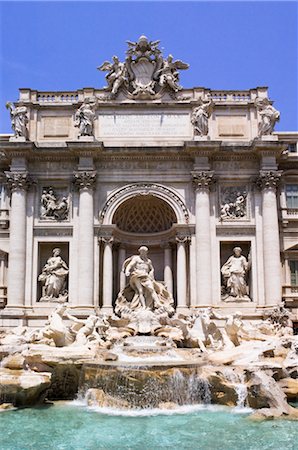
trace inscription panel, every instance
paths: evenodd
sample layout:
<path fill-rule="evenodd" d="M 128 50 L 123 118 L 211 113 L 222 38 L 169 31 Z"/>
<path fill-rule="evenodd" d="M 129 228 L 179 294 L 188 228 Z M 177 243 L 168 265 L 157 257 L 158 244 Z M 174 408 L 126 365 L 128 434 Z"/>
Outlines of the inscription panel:
<path fill-rule="evenodd" d="M 177 137 L 190 137 L 191 133 L 189 114 L 119 114 L 115 115 L 111 114 L 101 115 L 98 117 L 99 127 L 99 136 L 102 138 L 142 137 L 153 138 L 158 137 L 162 138 Z"/>

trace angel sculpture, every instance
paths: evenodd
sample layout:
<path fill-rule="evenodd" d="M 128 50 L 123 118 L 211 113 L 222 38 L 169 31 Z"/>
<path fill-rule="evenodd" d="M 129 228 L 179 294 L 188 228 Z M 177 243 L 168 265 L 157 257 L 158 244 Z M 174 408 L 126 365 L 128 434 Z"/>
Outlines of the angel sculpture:
<path fill-rule="evenodd" d="M 169 55 L 167 59 L 164 59 L 162 68 L 155 74 L 160 76 L 159 81 L 160 86 L 164 87 L 167 86 L 174 90 L 174 92 L 177 92 L 183 88 L 178 84 L 179 80 L 179 73 L 177 69 L 181 69 L 186 70 L 190 65 L 179 60 L 173 61 L 173 56 Z"/>
<path fill-rule="evenodd" d="M 106 89 L 110 91 L 113 97 L 116 95 L 122 85 L 128 82 L 128 75 L 127 70 L 125 64 L 120 62 L 117 56 L 113 56 L 113 61 L 112 63 L 105 61 L 102 65 L 98 67 L 98 70 L 104 71 L 108 71 L 108 73 L 105 78 L 106 78 L 108 85 Z"/>

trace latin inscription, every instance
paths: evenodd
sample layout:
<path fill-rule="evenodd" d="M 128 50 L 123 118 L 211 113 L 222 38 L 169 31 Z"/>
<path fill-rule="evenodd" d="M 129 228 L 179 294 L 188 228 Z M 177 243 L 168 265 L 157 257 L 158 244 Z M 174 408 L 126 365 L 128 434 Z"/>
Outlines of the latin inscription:
<path fill-rule="evenodd" d="M 102 115 L 98 117 L 99 125 L 99 136 L 104 138 L 107 137 L 190 137 L 190 120 L 188 114 L 142 114 L 120 115 L 116 115 Z"/>

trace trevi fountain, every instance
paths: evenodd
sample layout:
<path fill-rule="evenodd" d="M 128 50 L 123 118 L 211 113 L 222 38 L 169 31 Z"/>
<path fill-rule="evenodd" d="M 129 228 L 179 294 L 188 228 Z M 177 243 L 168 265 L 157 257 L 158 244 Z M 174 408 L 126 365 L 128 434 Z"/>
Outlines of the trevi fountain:
<path fill-rule="evenodd" d="M 22 89 L 19 103 L 8 103 L 14 134 L 0 140 L 3 179 L 0 242 L 1 246 L 0 411 L 1 449 L 211 449 L 297 449 L 298 340 L 293 331 L 298 316 L 294 301 L 280 290 L 290 276 L 289 251 L 284 253 L 289 270 L 281 273 L 280 241 L 294 248 L 294 234 L 287 234 L 295 217 L 287 217 L 288 227 L 279 232 L 278 201 L 280 178 L 287 175 L 287 144 L 272 130 L 280 115 L 268 98 L 266 87 L 248 91 L 216 92 L 202 88 L 184 89 L 179 85 L 179 71 L 188 69 L 188 64 L 162 55 L 158 42 L 142 36 L 135 42 L 129 42 L 125 62 L 114 56 L 112 62 L 104 62 L 98 69 L 106 72 L 107 88 L 99 90 L 89 88 L 72 93 L 45 93 Z"/>

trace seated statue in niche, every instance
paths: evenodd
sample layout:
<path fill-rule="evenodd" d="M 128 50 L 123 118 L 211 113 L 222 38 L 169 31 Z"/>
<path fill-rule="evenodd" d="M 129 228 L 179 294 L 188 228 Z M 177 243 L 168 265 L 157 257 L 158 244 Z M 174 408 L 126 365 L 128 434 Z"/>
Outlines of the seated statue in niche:
<path fill-rule="evenodd" d="M 139 255 L 134 255 L 125 261 L 122 269 L 129 278 L 129 283 L 119 294 L 116 302 L 115 313 L 122 317 L 130 317 L 133 312 L 142 309 L 147 309 L 155 312 L 160 316 L 166 316 L 173 315 L 174 311 L 173 305 L 174 301 L 171 295 L 167 290 L 164 284 L 154 279 L 154 269 L 151 261 L 148 257 L 148 248 L 142 245 L 139 249 Z"/>
<path fill-rule="evenodd" d="M 40 301 L 49 301 L 64 302 L 67 300 L 68 294 L 66 287 L 66 281 L 69 271 L 68 267 L 66 263 L 61 256 L 61 249 L 56 247 L 53 251 L 53 255 L 47 261 L 46 265 L 43 267 L 42 272 L 37 279 L 44 285 L 44 294 Z"/>
<path fill-rule="evenodd" d="M 229 257 L 222 267 L 221 272 L 223 276 L 224 282 L 223 290 L 225 295 L 224 300 L 227 301 L 245 301 L 250 300 L 248 293 L 248 287 L 246 281 L 246 276 L 250 268 L 251 263 L 242 255 L 242 249 L 239 247 L 235 247 L 233 250 L 233 255 Z"/>

